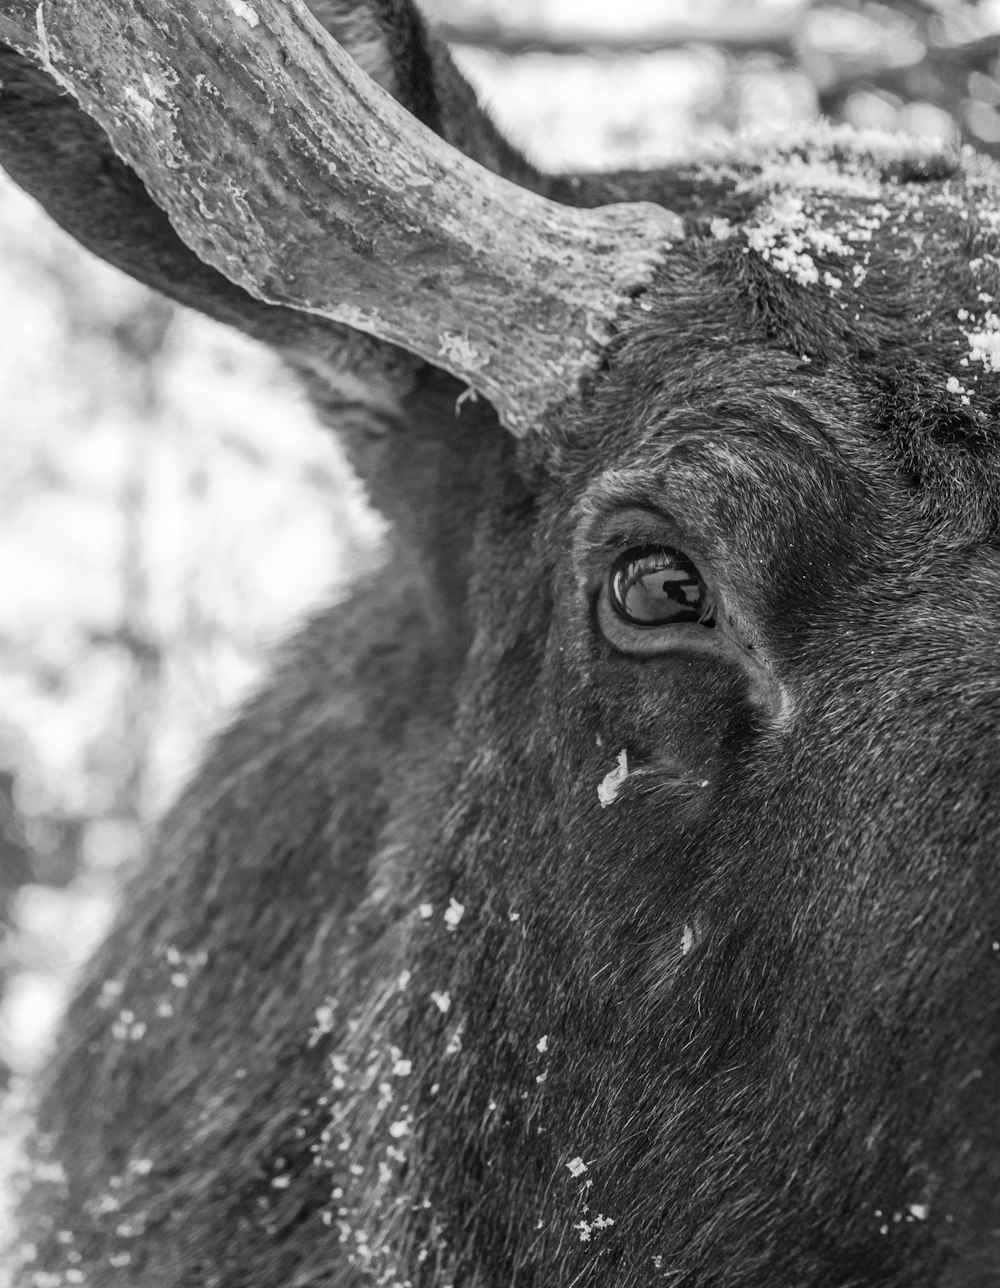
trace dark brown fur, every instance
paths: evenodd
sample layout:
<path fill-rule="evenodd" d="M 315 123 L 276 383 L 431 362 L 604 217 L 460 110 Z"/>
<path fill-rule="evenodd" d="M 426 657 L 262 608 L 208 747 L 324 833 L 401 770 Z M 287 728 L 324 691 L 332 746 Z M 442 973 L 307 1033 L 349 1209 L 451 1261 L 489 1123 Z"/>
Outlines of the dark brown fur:
<path fill-rule="evenodd" d="M 341 431 L 398 537 L 383 572 L 293 642 L 265 690 L 215 743 L 194 783 L 172 812 L 74 1006 L 42 1102 L 24 1229 L 37 1254 L 19 1282 L 235 1288 L 386 1285 L 470 1288 L 986 1288 L 1000 1279 L 1000 806 L 998 762 L 1000 576 L 997 378 L 973 360 L 959 308 L 982 315 L 999 291 L 996 173 L 935 158 L 870 156 L 837 140 L 665 174 L 543 180 L 500 145 L 409 10 L 375 4 L 356 17 L 363 32 L 385 31 L 398 91 L 431 124 L 520 179 L 580 205 L 644 196 L 685 213 L 689 232 L 623 328 L 601 379 L 558 425 L 514 448 L 483 404 L 454 405 L 461 388 L 447 377 L 313 320 L 252 304 L 189 256 L 90 127 L 12 54 L 0 62 L 3 163 L 79 236 L 138 275 L 268 340 L 306 374 L 324 420 Z M 615 548 L 634 539 L 621 507 L 658 515 L 720 590 L 740 642 L 735 654 L 680 648 L 637 660 L 610 646 L 593 608 Z M 860 254 L 816 250 L 815 265 L 841 284 L 802 283 L 750 243 L 768 213 L 776 164 L 825 230 L 873 226 Z M 607 809 L 597 791 L 623 748 L 632 771 Z M 828 187 L 801 187 L 801 158 L 830 170 Z M 93 210 L 118 212 L 98 239 Z"/>

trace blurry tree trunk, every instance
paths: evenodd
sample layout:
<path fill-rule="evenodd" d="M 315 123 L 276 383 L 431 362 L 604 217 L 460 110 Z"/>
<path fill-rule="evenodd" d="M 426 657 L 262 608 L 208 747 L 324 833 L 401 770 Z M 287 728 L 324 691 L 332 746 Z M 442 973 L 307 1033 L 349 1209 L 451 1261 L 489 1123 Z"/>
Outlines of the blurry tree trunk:
<path fill-rule="evenodd" d="M 131 663 L 122 694 L 119 785 L 114 811 L 138 830 L 148 818 L 148 785 L 150 756 L 159 701 L 161 649 L 154 621 L 149 581 L 149 476 L 157 428 L 162 413 L 158 367 L 174 312 L 173 305 L 153 294 L 135 311 L 114 327 L 114 335 L 134 389 L 128 401 L 135 417 L 126 439 L 126 458 L 121 493 L 122 535 L 121 583 L 122 591 L 120 641 Z"/>

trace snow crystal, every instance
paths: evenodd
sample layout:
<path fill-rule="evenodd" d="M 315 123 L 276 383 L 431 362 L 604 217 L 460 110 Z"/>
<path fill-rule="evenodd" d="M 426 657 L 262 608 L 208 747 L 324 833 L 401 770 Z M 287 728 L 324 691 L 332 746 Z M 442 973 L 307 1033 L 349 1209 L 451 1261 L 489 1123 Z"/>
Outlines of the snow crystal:
<path fill-rule="evenodd" d="M 589 1242 L 593 1231 L 605 1229 L 615 1224 L 615 1219 L 599 1215 L 591 1223 L 584 1220 L 579 1221 L 572 1227 L 579 1232 L 579 1237 L 582 1242 Z"/>
<path fill-rule="evenodd" d="M 422 919 L 426 920 L 431 918 L 433 914 L 433 904 L 425 902 L 420 904 L 418 908 L 419 914 Z"/>
<path fill-rule="evenodd" d="M 405 1058 L 397 1058 L 392 1068 L 392 1073 L 396 1076 L 407 1076 L 411 1074 L 412 1070 L 412 1060 Z"/>
<path fill-rule="evenodd" d="M 108 979 L 103 982 L 101 989 L 101 994 L 96 1004 L 103 1009 L 109 1008 L 113 1003 L 124 991 L 124 985 L 121 981 L 113 979 Z"/>
<path fill-rule="evenodd" d="M 928 1214 L 928 1208 L 926 1204 L 909 1204 L 908 1211 L 914 1220 L 922 1221 L 925 1220 Z"/>
<path fill-rule="evenodd" d="M 409 1124 L 404 1120 L 398 1120 L 389 1126 L 389 1133 L 393 1138 L 398 1139 L 408 1134 L 410 1130 Z"/>
<path fill-rule="evenodd" d="M 308 1043 L 310 1048 L 316 1045 L 322 1037 L 332 1032 L 334 1027 L 334 1017 L 335 1013 L 333 1004 L 328 1001 L 317 1008 L 315 1015 L 315 1023 L 310 1033 Z"/>
<path fill-rule="evenodd" d="M 543 1035 L 536 1044 L 536 1050 L 541 1053 L 544 1053 L 548 1048 L 548 1035 Z"/>
<path fill-rule="evenodd" d="M 450 994 L 445 991 L 432 991 L 430 995 L 432 1002 L 444 1015 L 449 1011 L 451 1004 Z"/>
<path fill-rule="evenodd" d="M 681 955 L 686 956 L 693 949 L 695 942 L 695 937 L 693 929 L 690 925 L 685 924 L 683 928 L 681 943 Z"/>
<path fill-rule="evenodd" d="M 626 781 L 629 771 L 628 767 L 627 750 L 623 748 L 618 755 L 616 767 L 605 775 L 598 787 L 598 799 L 602 808 L 606 808 L 612 804 L 616 798 L 622 785 Z"/>
<path fill-rule="evenodd" d="M 588 1170 L 587 1166 L 581 1156 L 576 1156 L 569 1161 L 566 1165 L 568 1169 L 573 1177 L 578 1177 Z"/>
<path fill-rule="evenodd" d="M 443 916 L 443 918 L 449 930 L 454 931 L 464 915 L 465 910 L 464 905 L 452 897 L 449 900 L 449 905 Z"/>
<path fill-rule="evenodd" d="M 949 393 L 962 394 L 967 392 L 965 388 L 956 377 L 952 376 L 947 379 L 946 384 L 946 388 Z"/>

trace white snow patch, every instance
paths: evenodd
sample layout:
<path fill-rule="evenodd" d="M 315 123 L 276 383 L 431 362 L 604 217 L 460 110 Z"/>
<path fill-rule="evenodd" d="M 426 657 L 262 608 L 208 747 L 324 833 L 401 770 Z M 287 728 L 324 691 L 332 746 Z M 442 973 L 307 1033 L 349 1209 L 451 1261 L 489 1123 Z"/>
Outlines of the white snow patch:
<path fill-rule="evenodd" d="M 577 1178 L 588 1170 L 587 1166 L 581 1156 L 576 1156 L 569 1161 L 566 1165 L 572 1176 Z"/>
<path fill-rule="evenodd" d="M 836 159 L 823 149 L 808 157 L 780 155 L 761 166 L 759 172 L 737 183 L 735 191 L 788 190 L 792 189 L 819 194 L 842 194 L 855 197 L 876 199 L 881 192 L 876 169 L 864 158 L 859 158 L 856 165 L 849 167 L 843 158 Z"/>
<path fill-rule="evenodd" d="M 548 1051 L 548 1035 L 543 1035 L 536 1044 L 536 1050 L 541 1053 Z"/>
<path fill-rule="evenodd" d="M 908 1211 L 914 1220 L 922 1221 L 926 1219 L 928 1214 L 928 1206 L 925 1204 L 908 1204 Z"/>
<path fill-rule="evenodd" d="M 170 96 L 163 84 L 147 73 L 142 73 L 142 79 L 150 98 L 161 105 L 170 106 L 171 101 Z"/>
<path fill-rule="evenodd" d="M 693 928 L 686 923 L 683 928 L 681 943 L 681 955 L 685 956 L 689 954 L 695 945 L 695 936 Z"/>
<path fill-rule="evenodd" d="M 454 931 L 463 917 L 465 910 L 464 905 L 452 897 L 449 900 L 449 905 L 444 914 L 443 918 L 449 930 Z"/>
<path fill-rule="evenodd" d="M 229 6 L 234 15 L 244 21 L 252 28 L 256 28 L 260 21 L 259 16 L 255 10 L 244 0 L 228 0 Z"/>
<path fill-rule="evenodd" d="M 431 918 L 433 914 L 433 904 L 426 902 L 420 904 L 418 907 L 419 914 L 422 919 L 427 920 Z"/>
<path fill-rule="evenodd" d="M 445 991 L 432 991 L 430 995 L 432 1001 L 437 1008 L 444 1014 L 448 1012 L 451 1006 L 451 999 L 449 993 Z"/>
<path fill-rule="evenodd" d="M 453 332 L 443 332 L 440 339 L 439 355 L 443 356 L 450 366 L 466 372 L 474 372 L 488 366 L 489 356 L 479 352 L 467 337 Z"/>
<path fill-rule="evenodd" d="M 617 796 L 621 787 L 627 779 L 629 771 L 628 767 L 627 750 L 623 748 L 618 755 L 616 767 L 605 776 L 598 787 L 598 798 L 602 808 L 606 808 L 612 804 Z"/>
<path fill-rule="evenodd" d="M 970 347 L 969 360 L 981 362 L 986 372 L 1000 371 L 1000 316 L 987 310 L 979 328 L 965 333 Z"/>
<path fill-rule="evenodd" d="M 139 94 L 135 88 L 128 86 L 123 93 L 126 103 L 147 128 L 152 129 L 154 124 L 155 116 L 155 107 L 153 102 Z"/>

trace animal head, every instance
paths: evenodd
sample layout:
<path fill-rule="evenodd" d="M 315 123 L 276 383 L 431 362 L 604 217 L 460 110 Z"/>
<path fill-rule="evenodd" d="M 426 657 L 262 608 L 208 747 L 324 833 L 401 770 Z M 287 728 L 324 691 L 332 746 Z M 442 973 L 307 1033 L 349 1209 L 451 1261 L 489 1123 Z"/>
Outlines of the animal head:
<path fill-rule="evenodd" d="M 543 177 L 502 142 L 408 8 L 314 5 L 315 14 L 425 124 L 532 195 L 520 229 L 554 228 L 544 256 L 497 229 L 504 274 L 484 232 L 465 261 L 443 259 L 435 228 L 477 213 L 444 208 L 424 173 L 412 176 L 410 211 L 434 207 L 433 246 L 413 245 L 415 273 L 378 295 L 330 312 L 327 268 L 297 257 L 298 214 L 323 204 L 322 188 L 285 194 L 292 233 L 280 246 L 265 221 L 249 256 L 220 217 L 172 193 L 169 166 L 133 143 L 159 102 L 151 89 L 126 123 L 111 88 L 82 73 L 82 46 L 20 43 L 99 115 L 97 127 L 18 53 L 3 61 L 3 164 L 83 240 L 142 278 L 269 341 L 299 369 L 398 534 L 384 567 L 351 608 L 316 620 L 278 669 L 274 682 L 220 740 L 176 811 L 77 1003 L 43 1108 L 27 1227 L 49 1275 L 84 1267 L 99 1282 L 258 1284 L 685 1285 L 719 1288 L 979 1288 L 995 1281 L 1000 1253 L 1000 923 L 998 747 L 1000 239 L 997 174 L 987 165 L 833 132 L 655 174 Z M 236 287 L 179 242 L 104 133 L 140 167 L 198 251 L 242 283 Z M 378 261 L 351 213 L 328 262 Z M 470 322 L 436 303 L 430 328 L 417 315 L 458 279 Z"/>

